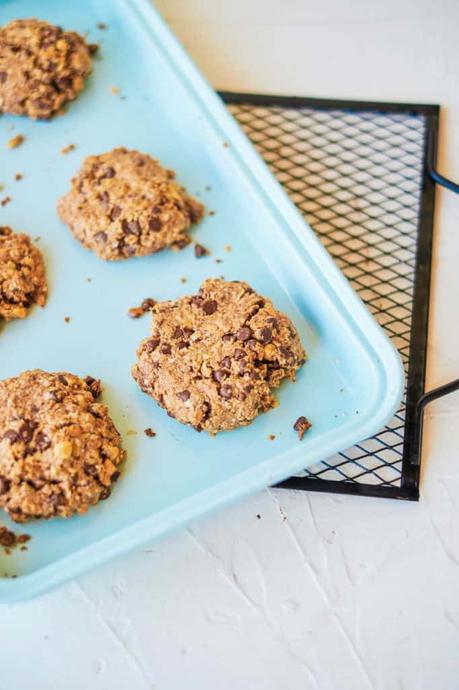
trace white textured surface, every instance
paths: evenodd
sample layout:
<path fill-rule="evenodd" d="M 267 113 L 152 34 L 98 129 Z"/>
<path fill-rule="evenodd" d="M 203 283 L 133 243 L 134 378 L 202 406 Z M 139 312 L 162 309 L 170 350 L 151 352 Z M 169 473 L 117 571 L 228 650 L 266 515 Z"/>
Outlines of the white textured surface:
<path fill-rule="evenodd" d="M 422 495 L 420 504 L 274 491 L 268 491 L 179 533 L 160 544 L 127 557 L 39 600 L 0 609 L 0 690 L 183 690 L 363 690 L 457 690 L 459 686 L 459 489 L 458 439 L 459 399 L 457 395 L 431 406 L 427 418 Z M 431 101 L 445 104 L 440 164 L 443 171 L 459 179 L 459 54 L 457 43 L 459 4 L 456 0 L 387 0 L 378 3 L 367 0 L 160 0 L 158 6 L 214 86 L 225 89 L 324 96 Z M 457 319 L 459 247 L 457 228 L 459 199 L 441 191 L 437 223 L 429 375 L 430 387 L 459 376 L 459 328 Z"/>

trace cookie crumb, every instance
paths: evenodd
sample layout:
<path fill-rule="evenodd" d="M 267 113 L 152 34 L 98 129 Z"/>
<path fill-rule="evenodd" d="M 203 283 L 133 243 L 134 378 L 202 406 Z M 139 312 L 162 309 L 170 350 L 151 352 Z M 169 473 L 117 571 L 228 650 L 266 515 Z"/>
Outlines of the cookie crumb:
<path fill-rule="evenodd" d="M 140 307 L 130 307 L 127 312 L 129 317 L 135 319 L 139 318 L 144 314 L 144 310 Z"/>
<path fill-rule="evenodd" d="M 200 258 L 210 254 L 210 251 L 204 246 L 198 243 L 196 243 L 194 249 L 195 256 L 196 258 Z"/>
<path fill-rule="evenodd" d="M 126 432 L 127 437 L 128 436 L 131 436 L 138 435 L 138 432 L 135 430 L 131 429 Z"/>
<path fill-rule="evenodd" d="M 256 515 L 257 519 L 261 519 L 261 515 L 259 513 Z"/>
<path fill-rule="evenodd" d="M 208 184 L 205 188 L 205 191 L 211 191 L 212 187 L 209 185 Z"/>
<path fill-rule="evenodd" d="M 209 217 L 210 216 L 214 216 L 216 212 L 211 210 L 211 211 L 208 212 Z"/>
<path fill-rule="evenodd" d="M 68 323 L 70 322 L 71 318 L 69 316 L 65 316 L 64 319 L 65 322 Z"/>
<path fill-rule="evenodd" d="M 96 25 L 99 30 L 104 31 L 108 29 L 108 25 L 106 23 L 100 22 Z"/>
<path fill-rule="evenodd" d="M 183 284 L 187 283 L 188 279 L 188 278 L 182 276 L 180 279 L 180 282 Z"/>
<path fill-rule="evenodd" d="M 219 258 L 216 258 L 215 261 L 215 263 L 219 264 L 223 263 L 223 260 Z"/>
<path fill-rule="evenodd" d="M 87 277 L 86 280 L 86 282 L 90 283 L 92 282 L 92 278 L 91 277 Z"/>
<path fill-rule="evenodd" d="M 229 148 L 230 146 L 230 144 L 228 142 L 224 141 L 223 143 L 223 147 L 225 148 Z"/>
<path fill-rule="evenodd" d="M 69 153 L 74 150 L 75 150 L 76 146 L 75 144 L 69 144 L 61 148 L 61 149 L 60 153 L 64 155 Z"/>
<path fill-rule="evenodd" d="M 5 206 L 12 201 L 12 198 L 9 196 L 7 196 L 3 198 L 0 203 L 3 208 Z"/>
<path fill-rule="evenodd" d="M 23 175 L 20 173 L 16 173 L 14 177 L 15 181 L 19 181 L 23 179 Z"/>
<path fill-rule="evenodd" d="M 3 547 L 6 554 L 9 555 L 11 554 L 11 549 L 19 545 L 23 545 L 31 539 L 31 536 L 27 534 L 20 534 L 18 535 L 4 526 L 0 526 L 0 546 Z M 20 550 L 27 549 L 27 547 L 22 546 Z"/>
<path fill-rule="evenodd" d="M 4 190 L 4 185 L 2 184 L 0 184 L 0 192 Z"/>
<path fill-rule="evenodd" d="M 231 252 L 232 250 L 232 246 L 228 244 L 224 246 L 224 250 L 227 252 Z"/>
<path fill-rule="evenodd" d="M 22 134 L 18 134 L 12 138 L 7 142 L 7 146 L 9 149 L 13 149 L 18 147 L 24 142 L 25 138 Z"/>
<path fill-rule="evenodd" d="M 301 416 L 294 422 L 293 428 L 297 433 L 300 441 L 302 440 L 304 435 L 312 425 L 309 421 L 305 416 Z"/>
<path fill-rule="evenodd" d="M 112 95 L 116 95 L 120 93 L 120 88 L 116 86 L 111 86 L 110 89 L 110 93 L 111 91 Z"/>
<path fill-rule="evenodd" d="M 154 430 L 150 428 L 146 428 L 144 431 L 145 435 L 151 438 L 155 437 L 156 436 L 156 432 L 152 431 Z"/>
<path fill-rule="evenodd" d="M 272 441 L 276 439 L 276 436 L 273 434 L 269 434 L 268 436 L 268 440 Z"/>
<path fill-rule="evenodd" d="M 34 238 L 34 242 L 39 242 L 41 240 L 41 236 L 37 236 Z"/>

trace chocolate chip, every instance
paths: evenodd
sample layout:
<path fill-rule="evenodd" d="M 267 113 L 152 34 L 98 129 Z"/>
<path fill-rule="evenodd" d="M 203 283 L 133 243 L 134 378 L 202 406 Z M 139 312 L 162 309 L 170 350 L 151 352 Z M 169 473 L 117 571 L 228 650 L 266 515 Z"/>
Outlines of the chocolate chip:
<path fill-rule="evenodd" d="M 298 434 L 299 440 L 302 440 L 305 433 L 312 425 L 306 417 L 301 416 L 294 422 L 293 428 Z"/>
<path fill-rule="evenodd" d="M 183 340 L 180 340 L 177 345 L 178 349 L 182 349 L 187 348 L 189 347 L 189 343 Z"/>
<path fill-rule="evenodd" d="M 256 370 L 252 370 L 250 374 L 250 378 L 255 381 L 260 380 L 260 376 L 258 372 Z"/>
<path fill-rule="evenodd" d="M 59 77 L 55 82 L 58 88 L 58 90 L 64 91 L 70 89 L 72 86 L 72 80 L 68 77 Z"/>
<path fill-rule="evenodd" d="M 252 351 L 256 351 L 258 343 L 257 342 L 255 339 L 250 339 L 248 342 L 248 346 Z"/>
<path fill-rule="evenodd" d="M 120 471 L 116 470 L 111 476 L 110 478 L 112 482 L 116 482 L 120 476 Z"/>
<path fill-rule="evenodd" d="M 279 327 L 279 322 L 277 318 L 275 317 L 271 317 L 267 318 L 267 323 L 269 323 L 273 328 L 278 329 Z"/>
<path fill-rule="evenodd" d="M 157 337 L 153 337 L 146 341 L 145 346 L 145 351 L 148 352 L 153 352 L 158 346 L 160 342 L 160 338 Z"/>
<path fill-rule="evenodd" d="M 21 426 L 19 430 L 19 436 L 21 440 L 25 443 L 27 443 L 32 439 L 33 435 L 33 430 L 26 422 L 21 425 Z"/>
<path fill-rule="evenodd" d="M 290 359 L 294 357 L 294 354 L 291 349 L 288 348 L 284 346 L 280 346 L 280 348 L 279 348 L 281 353 L 286 359 Z"/>
<path fill-rule="evenodd" d="M 55 402 L 61 402 L 62 400 L 62 396 L 59 391 L 52 390 L 50 391 L 49 391 L 47 395 L 49 399 Z"/>
<path fill-rule="evenodd" d="M 96 233 L 94 236 L 95 240 L 99 242 L 106 242 L 107 240 L 107 234 L 104 232 L 103 231 Z"/>
<path fill-rule="evenodd" d="M 230 399 L 232 396 L 232 386 L 227 384 L 225 384 L 220 387 L 219 393 L 222 398 L 226 399 Z"/>
<path fill-rule="evenodd" d="M 6 81 L 7 77 L 7 73 L 3 71 L 1 71 L 0 74 L 0 83 L 4 83 Z"/>
<path fill-rule="evenodd" d="M 152 431 L 154 430 L 150 428 L 146 428 L 144 431 L 145 435 L 149 436 L 148 437 L 152 438 L 156 436 L 156 432 Z"/>
<path fill-rule="evenodd" d="M 194 330 L 193 329 L 188 327 L 184 327 L 183 330 L 184 333 L 186 337 L 187 337 L 191 336 L 194 332 Z"/>
<path fill-rule="evenodd" d="M 112 167 L 107 167 L 103 174 L 100 178 L 101 179 L 109 178 L 109 179 L 114 177 L 116 173 L 114 168 Z"/>
<path fill-rule="evenodd" d="M 237 361 L 246 357 L 246 355 L 245 351 L 239 348 L 237 348 L 234 353 L 234 359 L 237 360 Z"/>
<path fill-rule="evenodd" d="M 2 495 L 8 492 L 10 487 L 10 481 L 6 478 L 2 476 L 0 476 L 0 495 Z"/>
<path fill-rule="evenodd" d="M 214 370 L 212 373 L 212 378 L 219 383 L 226 377 L 226 373 L 224 371 L 220 370 Z"/>
<path fill-rule="evenodd" d="M 5 527 L 0 527 L 0 545 L 4 547 L 11 547 L 15 545 L 16 541 L 16 535 Z"/>
<path fill-rule="evenodd" d="M 252 334 L 250 327 L 244 326 L 238 330 L 237 335 L 238 339 L 244 342 L 250 339 Z"/>
<path fill-rule="evenodd" d="M 50 439 L 45 433 L 41 432 L 40 431 L 37 435 L 35 442 L 36 447 L 39 451 L 43 451 L 49 448 L 51 444 L 51 440 Z"/>
<path fill-rule="evenodd" d="M 204 246 L 200 244 L 196 244 L 194 248 L 195 258 L 200 258 L 209 254 L 209 251 Z"/>
<path fill-rule="evenodd" d="M 171 354 L 171 346 L 168 344 L 166 344 L 162 346 L 161 350 L 162 354 Z"/>
<path fill-rule="evenodd" d="M 234 342 L 235 338 L 235 337 L 233 334 L 229 333 L 228 334 L 224 334 L 222 337 L 222 341 L 227 342 Z"/>
<path fill-rule="evenodd" d="M 110 488 L 106 487 L 101 491 L 100 496 L 100 500 L 105 500 L 109 498 L 111 494 L 111 492 Z"/>
<path fill-rule="evenodd" d="M 270 343 L 272 339 L 272 331 L 269 327 L 265 327 L 261 329 L 260 339 L 263 344 L 265 344 Z"/>
<path fill-rule="evenodd" d="M 218 308 L 218 303 L 214 300 L 208 300 L 203 303 L 202 308 L 204 312 L 206 315 L 210 315 L 216 312 Z"/>
<path fill-rule="evenodd" d="M 68 382 L 64 375 L 60 374 L 58 375 L 58 379 L 63 385 L 68 386 Z"/>
<path fill-rule="evenodd" d="M 123 232 L 127 234 L 139 235 L 141 231 L 140 225 L 138 221 L 134 220 L 130 221 L 128 221 L 124 219 L 121 224 Z"/>
<path fill-rule="evenodd" d="M 162 226 L 162 224 L 160 218 L 156 216 L 151 216 L 148 222 L 148 226 L 151 231 L 153 232 L 157 232 L 161 230 Z"/>
<path fill-rule="evenodd" d="M 95 477 L 99 476 L 98 475 L 98 471 L 96 466 L 92 464 L 88 463 L 84 463 L 83 468 L 85 473 L 90 476 Z"/>
<path fill-rule="evenodd" d="M 177 393 L 177 397 L 181 400 L 185 402 L 186 401 L 190 398 L 190 391 L 186 390 L 182 391 Z"/>
<path fill-rule="evenodd" d="M 101 390 L 101 383 L 99 379 L 96 379 L 91 376 L 85 376 L 84 380 L 87 386 L 88 386 L 93 397 L 95 399 L 100 396 Z"/>
<path fill-rule="evenodd" d="M 5 439 L 9 440 L 11 444 L 12 444 L 19 440 L 19 436 L 17 432 L 11 429 L 6 431 L 3 437 Z"/>
<path fill-rule="evenodd" d="M 178 326 L 177 326 L 174 331 L 173 335 L 171 336 L 175 339 L 182 338 L 184 334 L 182 328 Z"/>
<path fill-rule="evenodd" d="M 220 366 L 224 368 L 229 369 L 231 368 L 231 358 L 228 356 L 226 356 L 221 360 L 220 365 Z"/>
<path fill-rule="evenodd" d="M 120 215 L 122 211 L 122 210 L 120 206 L 115 206 L 111 209 L 110 214 L 110 219 L 113 221 L 117 219 Z"/>
<path fill-rule="evenodd" d="M 142 301 L 141 305 L 142 311 L 146 312 L 150 310 L 155 306 L 157 302 L 152 298 L 146 298 Z"/>

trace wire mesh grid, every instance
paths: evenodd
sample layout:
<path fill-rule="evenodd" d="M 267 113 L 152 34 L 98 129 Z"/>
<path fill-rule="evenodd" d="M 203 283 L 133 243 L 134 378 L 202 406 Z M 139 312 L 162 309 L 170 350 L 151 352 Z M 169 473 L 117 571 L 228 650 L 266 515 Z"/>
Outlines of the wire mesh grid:
<path fill-rule="evenodd" d="M 305 107 L 263 106 L 246 103 L 229 103 L 228 107 L 331 255 L 400 352 L 406 371 L 408 367 L 411 329 L 425 130 L 425 117 L 419 114 L 392 112 L 327 110 Z M 302 476 L 323 480 L 397 487 L 401 486 L 406 397 L 393 419 L 376 435 L 306 470 Z"/>

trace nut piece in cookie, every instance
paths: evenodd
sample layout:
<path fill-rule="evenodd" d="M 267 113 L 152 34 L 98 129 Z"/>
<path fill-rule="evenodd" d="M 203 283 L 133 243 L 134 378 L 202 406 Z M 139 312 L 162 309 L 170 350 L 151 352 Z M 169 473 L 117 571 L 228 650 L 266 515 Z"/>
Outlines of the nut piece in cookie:
<path fill-rule="evenodd" d="M 8 227 L 0 226 L 0 317 L 8 320 L 25 318 L 29 307 L 34 303 L 42 307 L 45 305 L 47 294 L 47 284 L 44 264 L 42 254 L 26 234 L 16 234 Z"/>
<path fill-rule="evenodd" d="M 124 456 L 120 436 L 109 415 L 106 406 L 96 402 L 100 389 L 100 383 L 90 376 L 84 380 L 68 373 L 49 373 L 39 370 L 33 370 L 0 382 L 0 505 L 15 522 L 23 522 L 36 518 L 69 517 L 76 513 L 82 514 L 99 501 L 108 498 L 113 484 L 121 474 L 119 468 Z"/>
<path fill-rule="evenodd" d="M 257 294 L 246 282 L 229 282 L 219 279 L 209 279 L 204 282 L 197 295 L 157 304 L 152 310 L 153 316 L 152 334 L 140 344 L 132 374 L 139 386 L 179 421 L 212 434 L 249 424 L 259 413 L 270 409 L 276 404 L 272 392 L 286 378 L 294 380 L 296 371 L 307 359 L 297 331 L 289 318 L 275 308 L 270 300 Z"/>
<path fill-rule="evenodd" d="M 28 116 L 34 119 L 47 119 L 59 111 L 64 104 L 75 99 L 84 86 L 85 81 L 91 70 L 91 57 L 92 47 L 86 44 L 85 39 L 76 33 L 65 31 L 44 21 L 33 19 L 19 19 L 0 28 L 0 112 Z"/>
<path fill-rule="evenodd" d="M 101 258 L 107 260 L 119 260 L 134 256 L 150 255 L 167 247 L 182 248 L 190 242 L 188 231 L 191 225 L 198 222 L 204 214 L 204 206 L 194 199 L 174 180 L 175 174 L 161 166 L 159 162 L 146 154 L 123 148 L 117 148 L 110 152 L 87 157 L 78 173 L 72 180 L 71 189 L 58 203 L 58 215 L 84 247 L 92 250 Z"/>

